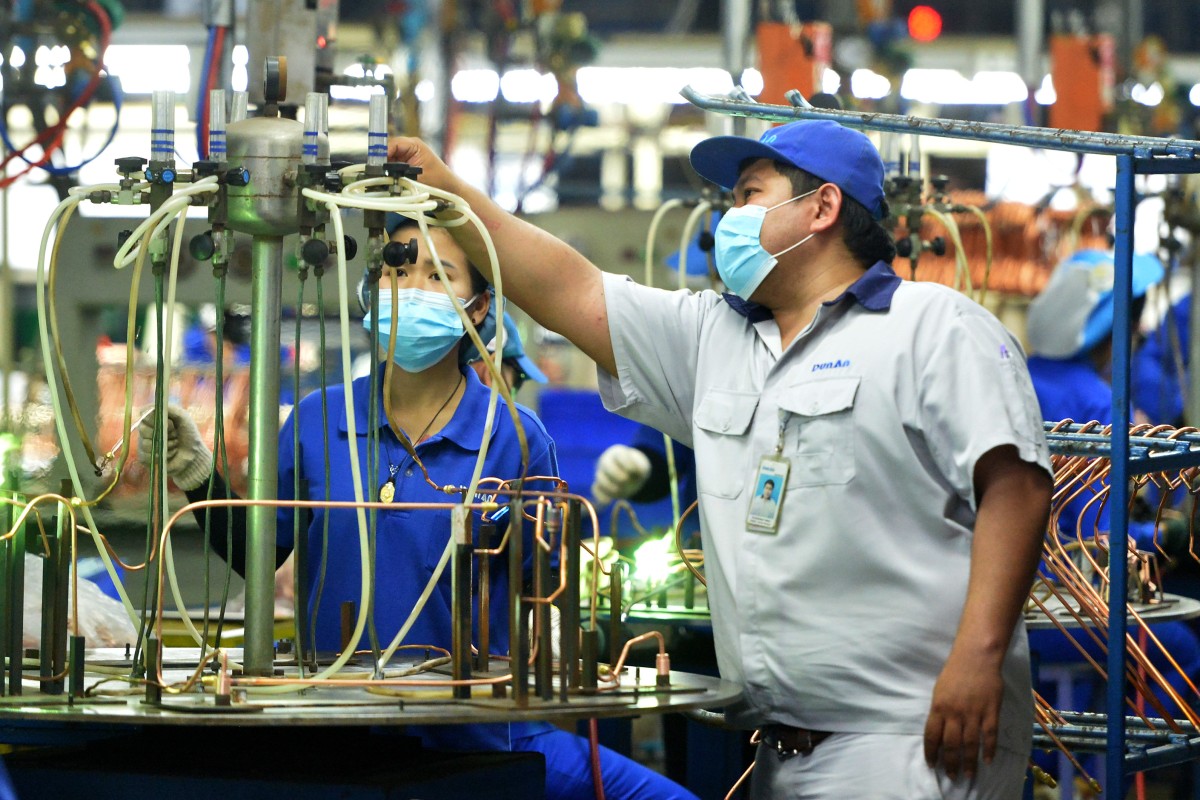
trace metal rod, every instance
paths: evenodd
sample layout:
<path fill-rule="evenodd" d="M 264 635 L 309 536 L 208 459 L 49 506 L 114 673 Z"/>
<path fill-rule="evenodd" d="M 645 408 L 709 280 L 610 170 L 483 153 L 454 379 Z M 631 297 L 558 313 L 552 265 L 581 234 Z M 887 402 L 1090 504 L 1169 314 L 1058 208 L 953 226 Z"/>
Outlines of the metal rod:
<path fill-rule="evenodd" d="M 688 86 L 681 89 L 681 94 L 695 105 L 705 110 L 782 122 L 804 119 L 824 119 L 836 121 L 851 127 L 954 138 L 1074 152 L 1113 155 L 1169 155 L 1191 158 L 1200 150 L 1200 141 L 1075 131 L 1051 128 L 929 118 L 755 103 L 706 95 Z"/>
<path fill-rule="evenodd" d="M 70 670 L 69 675 L 69 689 L 70 697 L 82 697 L 84 693 L 84 671 L 85 637 L 72 634 L 69 641 Z M 149 642 L 155 642 L 151 638 Z"/>
<path fill-rule="evenodd" d="M 529 654 L 528 627 L 525 618 L 526 608 L 521 599 L 523 588 L 524 558 L 523 507 L 518 494 L 522 487 L 519 482 L 509 507 L 508 568 L 509 651 L 512 676 L 513 699 L 518 706 L 528 705 L 528 658 Z"/>
<path fill-rule="evenodd" d="M 478 572 L 479 577 L 478 636 L 478 650 L 475 662 L 475 670 L 486 673 L 490 668 L 490 641 L 491 571 L 491 556 L 488 552 L 494 545 L 495 523 L 487 519 L 480 524 L 478 546 L 480 550 Z"/>
<path fill-rule="evenodd" d="M 3 584 L 0 594 L 0 667 L 6 670 L 8 660 L 14 657 L 11 645 L 14 614 L 19 616 L 23 613 L 21 595 L 15 595 L 15 612 L 14 608 L 14 594 L 11 583 L 12 577 L 12 562 L 14 555 L 13 539 L 9 538 L 0 542 L 0 580 Z M 7 531 L 13 517 L 13 506 L 5 504 L 0 511 L 0 522 Z M 0 695 L 7 694 L 7 681 L 0 679 Z"/>
<path fill-rule="evenodd" d="M 320 131 L 321 114 L 320 109 L 322 99 L 328 97 L 323 93 L 309 92 L 306 96 L 301 162 L 303 164 L 316 164 L 318 157 L 318 143 Z"/>
<path fill-rule="evenodd" d="M 23 610 L 25 577 L 25 557 L 27 546 L 26 525 L 23 521 L 10 540 L 13 556 L 9 563 L 10 570 L 8 584 L 10 591 L 10 599 L 14 613 L 10 628 L 8 683 L 8 695 L 17 696 L 23 694 L 24 618 Z"/>
<path fill-rule="evenodd" d="M 450 533 L 453 541 L 451 577 L 451 602 L 452 634 L 451 655 L 452 677 L 457 681 L 464 681 L 471 676 L 471 640 L 472 618 L 471 566 L 473 554 L 470 513 L 465 507 L 460 505 L 453 509 Z M 458 699 L 470 698 L 471 686 L 459 684 L 453 687 L 453 696 Z"/>
<path fill-rule="evenodd" d="M 550 605 L 540 602 L 532 604 L 533 612 L 537 621 L 535 627 L 537 635 L 537 656 L 535 660 L 535 692 L 543 701 L 553 698 L 552 662 L 553 656 Z M 540 600 L 550 593 L 550 573 L 549 554 L 542 548 L 535 545 L 534 550 L 534 593 Z M 549 534 L 552 529 L 548 519 L 545 529 L 548 538 L 553 546 L 554 538 Z M 554 512 L 547 516 L 553 516 Z"/>
<path fill-rule="evenodd" d="M 255 236 L 252 245 L 252 309 L 250 384 L 248 497 L 253 500 L 274 500 L 278 498 L 278 462 L 281 292 L 283 261 L 283 239 L 278 237 Z M 277 509 L 267 506 L 247 509 L 246 588 L 244 667 L 246 675 L 259 676 L 269 675 L 273 672 L 274 586 Z"/>
<path fill-rule="evenodd" d="M 225 91 L 221 89 L 210 90 L 209 109 L 209 131 L 208 154 L 209 160 L 217 162 L 225 162 L 227 158 L 227 132 Z"/>
<path fill-rule="evenodd" d="M 586 691 L 595 691 L 598 686 L 599 634 L 598 629 L 589 629 L 582 632 L 581 660 L 582 664 L 581 681 L 581 687 Z"/>
<path fill-rule="evenodd" d="M 568 504 L 567 517 L 563 531 L 566 556 L 565 572 L 566 586 L 561 605 L 560 680 L 560 699 L 564 702 L 568 701 L 568 688 L 580 686 L 579 663 L 579 632 L 581 625 L 580 570 L 582 504 L 577 500 L 571 500 Z"/>
<path fill-rule="evenodd" d="M 1130 314 L 1131 298 L 1133 223 L 1135 199 L 1133 157 L 1127 154 L 1117 155 L 1117 170 L 1115 196 L 1114 319 L 1112 365 L 1112 410 L 1113 430 L 1121 433 L 1112 439 L 1112 471 L 1110 479 L 1110 496 L 1113 509 L 1128 508 L 1129 406 L 1131 326 Z M 1125 773 L 1125 731 L 1123 720 L 1125 693 L 1126 622 L 1125 605 L 1127 574 L 1126 545 L 1128 529 L 1128 515 L 1116 513 L 1110 517 L 1111 528 L 1109 570 L 1108 673 L 1106 710 L 1113 723 L 1107 729 L 1106 786 L 1122 787 Z"/>
<path fill-rule="evenodd" d="M 382 167 L 386 161 L 387 153 L 387 97 L 382 94 L 371 94 L 369 102 L 369 122 L 367 156 L 367 167 Z"/>

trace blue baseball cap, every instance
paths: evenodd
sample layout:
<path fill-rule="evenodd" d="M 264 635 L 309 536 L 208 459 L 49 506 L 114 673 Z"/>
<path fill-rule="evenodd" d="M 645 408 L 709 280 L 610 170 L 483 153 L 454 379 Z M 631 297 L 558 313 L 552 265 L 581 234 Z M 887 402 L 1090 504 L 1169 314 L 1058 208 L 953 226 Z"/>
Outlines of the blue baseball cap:
<path fill-rule="evenodd" d="M 396 212 L 387 212 L 385 218 L 385 230 L 389 239 L 399 227 L 404 223 L 417 224 L 414 220 Z"/>
<path fill-rule="evenodd" d="M 1030 303 L 1027 320 L 1027 338 L 1031 354 L 1054 359 L 1066 359 L 1075 357 L 1090 350 L 1110 335 L 1114 325 L 1114 306 L 1113 291 L 1115 272 L 1112 252 L 1100 250 L 1080 250 L 1056 266 L 1045 288 Z M 1132 265 L 1132 299 L 1144 297 L 1150 287 L 1160 282 L 1164 276 L 1163 265 L 1154 255 L 1135 254 Z"/>
<path fill-rule="evenodd" d="M 507 312 L 504 313 L 503 323 L 506 335 L 502 358 L 506 361 L 511 361 L 515 363 L 524 377 L 542 384 L 548 383 L 548 379 L 544 374 L 526 354 L 515 322 Z M 463 349 L 469 353 L 466 359 L 467 364 L 481 359 L 476 348 L 469 344 Z M 492 336 L 481 336 L 485 341 L 492 340 Z M 488 342 L 489 348 L 494 347 L 494 340 Z M 492 333 L 496 332 L 493 324 Z"/>
<path fill-rule="evenodd" d="M 729 136 L 714 137 L 701 142 L 691 150 L 691 165 L 700 176 L 726 189 L 732 189 L 736 183 L 742 166 L 748 160 L 764 158 L 789 164 L 837 186 L 847 195 L 863 205 L 876 220 L 883 218 L 883 165 L 878 150 L 864 134 L 828 120 L 801 120 L 770 129 L 756 141 L 745 137 Z"/>

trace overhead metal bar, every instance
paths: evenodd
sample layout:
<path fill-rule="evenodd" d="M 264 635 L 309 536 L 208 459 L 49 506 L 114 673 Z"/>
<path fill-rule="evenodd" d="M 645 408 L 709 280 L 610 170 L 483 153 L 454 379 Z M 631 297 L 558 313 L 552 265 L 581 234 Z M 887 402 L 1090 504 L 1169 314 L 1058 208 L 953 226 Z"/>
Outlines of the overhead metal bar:
<path fill-rule="evenodd" d="M 783 122 L 805 119 L 827 119 L 849 126 L 874 130 L 983 141 L 1000 144 L 1106 155 L 1167 156 L 1190 159 L 1200 156 L 1200 141 L 1069 130 L 1052 128 L 827 109 L 810 106 L 795 89 L 787 94 L 793 106 L 774 105 L 705 94 L 687 86 L 680 91 L 683 97 L 702 109 L 726 114 Z"/>

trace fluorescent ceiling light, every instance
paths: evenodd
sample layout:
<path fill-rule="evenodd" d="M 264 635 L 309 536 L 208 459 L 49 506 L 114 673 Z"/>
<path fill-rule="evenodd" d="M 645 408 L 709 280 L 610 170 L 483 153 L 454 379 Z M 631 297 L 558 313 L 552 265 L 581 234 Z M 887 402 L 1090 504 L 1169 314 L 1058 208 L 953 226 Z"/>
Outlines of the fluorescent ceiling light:
<path fill-rule="evenodd" d="M 1057 96 L 1051 75 L 1047 73 L 1044 77 L 1040 87 L 1034 94 L 1034 98 L 1037 103 L 1041 105 L 1051 105 L 1056 102 Z"/>
<path fill-rule="evenodd" d="M 747 68 L 742 74 L 740 84 L 743 89 L 751 96 L 758 96 L 762 91 L 764 87 L 764 80 L 759 70 L 752 68 Z"/>
<path fill-rule="evenodd" d="M 190 86 L 190 49 L 184 45 L 109 45 L 105 55 L 105 64 L 108 71 L 120 79 L 122 88 L 126 94 L 149 94 L 157 90 L 170 90 L 180 94 L 188 93 Z"/>
<path fill-rule="evenodd" d="M 918 102 L 943 105 L 963 104 L 980 105 L 1001 105 L 1026 101 L 1029 92 L 1018 74 L 1006 71 L 980 71 L 970 81 L 955 69 L 923 69 L 915 68 L 907 71 L 903 78 L 900 91 L 903 98 Z"/>
<path fill-rule="evenodd" d="M 850 82 L 852 95 L 860 99 L 880 99 L 887 96 L 891 91 L 891 82 L 884 76 L 865 68 L 855 69 L 851 76 Z"/>
<path fill-rule="evenodd" d="M 557 82 L 552 74 L 540 72 L 534 69 L 514 69 L 506 72 L 500 80 L 499 87 L 504 99 L 512 103 L 538 103 L 547 104 L 553 101 L 559 92 Z"/>

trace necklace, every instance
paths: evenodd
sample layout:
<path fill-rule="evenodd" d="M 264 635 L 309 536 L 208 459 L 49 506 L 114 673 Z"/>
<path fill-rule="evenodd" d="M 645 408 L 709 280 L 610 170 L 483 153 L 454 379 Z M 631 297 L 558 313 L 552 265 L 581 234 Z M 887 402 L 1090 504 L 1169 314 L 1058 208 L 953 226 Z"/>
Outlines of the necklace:
<path fill-rule="evenodd" d="M 389 476 L 381 486 L 379 492 L 379 501 L 387 503 L 391 503 L 395 496 L 395 484 L 396 476 L 399 470 L 399 465 L 392 464 L 389 458 Z M 463 381 L 463 376 L 460 371 L 459 378 L 451 392 L 418 436 L 412 443 L 413 448 L 420 443 L 438 418 L 456 394 Z"/>

